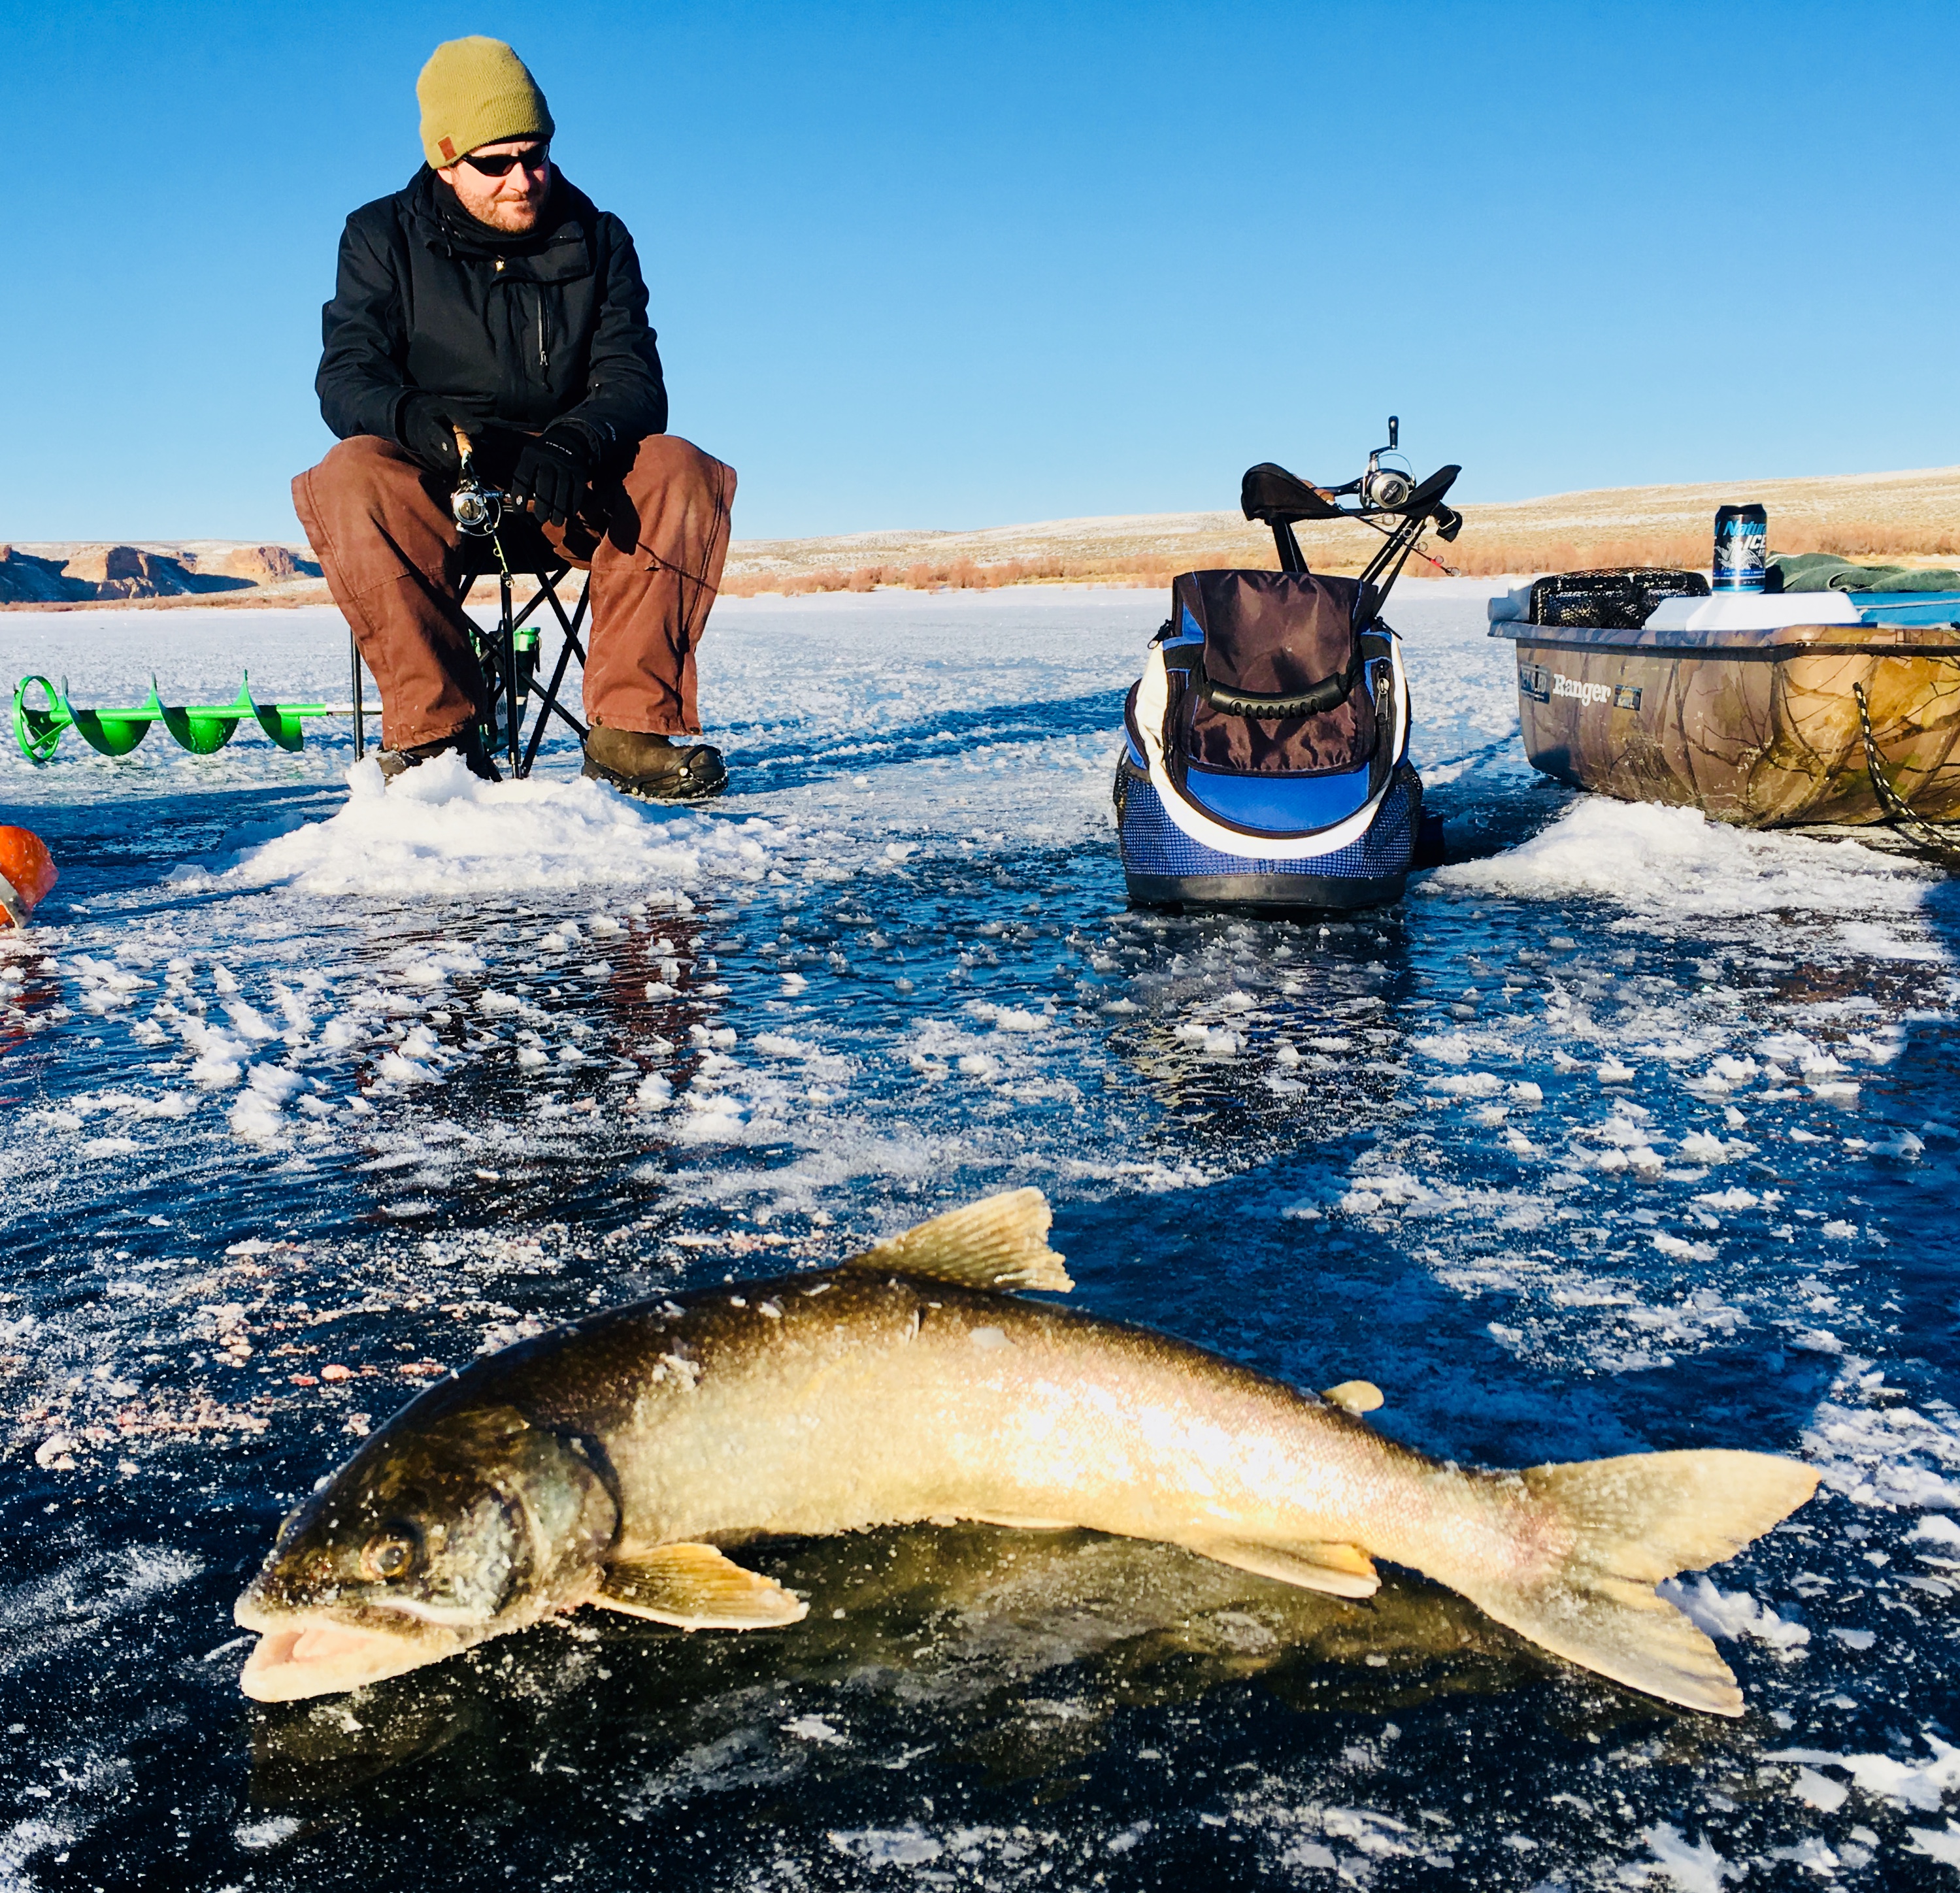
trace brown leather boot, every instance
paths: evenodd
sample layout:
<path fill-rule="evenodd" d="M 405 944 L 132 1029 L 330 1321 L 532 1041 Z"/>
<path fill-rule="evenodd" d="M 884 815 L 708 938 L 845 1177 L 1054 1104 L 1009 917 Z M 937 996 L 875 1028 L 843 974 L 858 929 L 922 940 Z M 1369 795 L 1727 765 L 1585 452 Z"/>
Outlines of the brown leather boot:
<path fill-rule="evenodd" d="M 385 784 L 434 757 L 453 750 L 460 752 L 471 774 L 487 782 L 501 782 L 501 776 L 483 745 L 480 730 L 474 726 L 450 737 L 400 750 L 379 749 L 375 756 Z"/>
<path fill-rule="evenodd" d="M 677 744 L 667 736 L 593 725 L 584 740 L 584 776 L 606 781 L 627 794 L 643 799 L 666 801 L 704 799 L 721 793 L 728 778 L 721 752 L 708 744 Z"/>

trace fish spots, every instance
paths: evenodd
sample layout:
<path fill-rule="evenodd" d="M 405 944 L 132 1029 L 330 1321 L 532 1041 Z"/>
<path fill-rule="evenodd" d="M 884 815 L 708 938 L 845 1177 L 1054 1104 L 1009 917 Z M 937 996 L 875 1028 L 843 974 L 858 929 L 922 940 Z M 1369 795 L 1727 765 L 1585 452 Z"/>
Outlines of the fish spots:
<path fill-rule="evenodd" d="M 983 1351 L 998 1351 L 1010 1347 L 1013 1344 L 1003 1329 L 995 1325 L 981 1325 L 968 1331 L 970 1344 Z"/>
<path fill-rule="evenodd" d="M 764 1300 L 756 1303 L 757 1311 L 768 1319 L 778 1321 L 782 1319 L 783 1311 L 779 1304 L 772 1300 Z"/>

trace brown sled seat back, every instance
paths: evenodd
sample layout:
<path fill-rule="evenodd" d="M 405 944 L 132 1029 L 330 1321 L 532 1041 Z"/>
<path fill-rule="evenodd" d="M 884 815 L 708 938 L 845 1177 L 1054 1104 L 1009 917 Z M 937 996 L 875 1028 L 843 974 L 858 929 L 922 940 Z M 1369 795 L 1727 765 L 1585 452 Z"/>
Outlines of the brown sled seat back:
<path fill-rule="evenodd" d="M 1248 570 L 1186 572 L 1174 580 L 1172 622 L 1187 636 L 1194 624 L 1204 638 L 1201 653 L 1191 652 L 1190 686 L 1174 720 L 1182 725 L 1175 746 L 1193 766 L 1238 773 L 1317 775 L 1355 769 L 1373 758 L 1378 740 L 1376 712 L 1364 667 L 1363 640 L 1373 625 L 1379 601 L 1373 587 L 1343 577 Z"/>

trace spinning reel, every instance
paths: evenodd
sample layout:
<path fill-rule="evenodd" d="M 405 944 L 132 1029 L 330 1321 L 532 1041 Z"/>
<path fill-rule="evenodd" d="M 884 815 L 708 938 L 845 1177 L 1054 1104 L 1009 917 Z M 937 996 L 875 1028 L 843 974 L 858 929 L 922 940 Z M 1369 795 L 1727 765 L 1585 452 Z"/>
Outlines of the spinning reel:
<path fill-rule="evenodd" d="M 1389 416 L 1387 446 L 1370 453 L 1366 470 L 1357 483 L 1360 496 L 1368 507 L 1383 511 L 1394 511 L 1404 505 L 1418 484 L 1412 470 L 1398 451 L 1398 416 Z M 1392 460 L 1392 464 L 1384 464 L 1385 456 Z"/>
<path fill-rule="evenodd" d="M 1364 524 L 1382 535 L 1385 542 L 1363 574 L 1363 586 L 1379 584 L 1382 592 L 1392 584 L 1422 535 L 1431 528 L 1445 544 L 1454 541 L 1462 526 L 1462 515 L 1444 504 L 1444 498 L 1462 469 L 1451 464 L 1419 482 L 1398 450 L 1399 417 L 1389 417 L 1387 445 L 1371 452 L 1363 472 L 1343 485 L 1324 488 L 1303 480 L 1270 462 L 1249 469 L 1242 484 L 1242 508 L 1246 518 L 1268 523 L 1273 532 L 1283 571 L 1303 574 L 1308 568 L 1293 529 L 1300 521 L 1348 520 Z"/>
<path fill-rule="evenodd" d="M 506 495 L 479 478 L 475 467 L 473 444 L 463 429 L 457 426 L 453 429 L 460 453 L 460 477 L 451 497 L 451 512 L 461 533 L 475 536 L 494 538 L 501 521 Z"/>

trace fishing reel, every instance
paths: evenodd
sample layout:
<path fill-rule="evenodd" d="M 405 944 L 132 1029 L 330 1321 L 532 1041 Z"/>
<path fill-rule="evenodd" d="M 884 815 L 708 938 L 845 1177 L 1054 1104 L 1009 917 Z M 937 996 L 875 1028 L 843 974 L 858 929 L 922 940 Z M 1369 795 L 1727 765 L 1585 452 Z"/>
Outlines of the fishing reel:
<path fill-rule="evenodd" d="M 479 479 L 475 469 L 473 444 L 465 431 L 458 426 L 453 429 L 460 454 L 460 476 L 451 496 L 451 513 L 461 533 L 479 537 L 494 536 L 501 524 L 506 496 Z"/>
<path fill-rule="evenodd" d="M 1303 575 L 1309 570 L 1293 529 L 1297 523 L 1347 520 L 1379 534 L 1383 543 L 1362 571 L 1362 587 L 1377 587 L 1376 600 L 1392 584 L 1424 533 L 1433 527 L 1440 541 L 1453 542 L 1464 524 L 1462 516 L 1443 501 L 1462 469 L 1449 464 L 1420 481 L 1398 452 L 1399 418 L 1391 415 L 1387 445 L 1370 453 L 1364 472 L 1341 485 L 1325 487 L 1300 479 L 1272 462 L 1249 468 L 1242 481 L 1241 506 L 1246 519 L 1265 523 L 1273 531 L 1281 571 Z"/>
<path fill-rule="evenodd" d="M 1395 511 L 1405 504 L 1415 490 L 1417 482 L 1412 469 L 1398 451 L 1398 416 L 1390 415 L 1388 422 L 1389 440 L 1386 447 L 1370 453 L 1366 470 L 1357 483 L 1359 495 L 1366 506 L 1382 511 Z"/>

